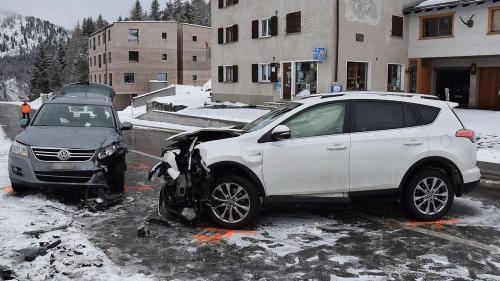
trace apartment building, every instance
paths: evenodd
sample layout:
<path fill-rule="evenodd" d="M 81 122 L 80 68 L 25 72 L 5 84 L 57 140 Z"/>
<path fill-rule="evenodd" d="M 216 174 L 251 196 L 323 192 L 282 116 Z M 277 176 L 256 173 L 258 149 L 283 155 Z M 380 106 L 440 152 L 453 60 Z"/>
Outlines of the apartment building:
<path fill-rule="evenodd" d="M 132 97 L 138 95 L 146 93 L 153 89 L 161 88 L 167 85 L 180 83 L 196 85 L 202 84 L 209 80 L 210 72 L 210 28 L 208 27 L 177 23 L 173 21 L 120 21 L 113 24 L 92 34 L 89 39 L 89 78 L 90 82 L 106 84 L 111 86 L 116 90 L 115 104 L 119 110 L 129 105 Z"/>
<path fill-rule="evenodd" d="M 214 100 L 239 102 L 258 104 L 269 101 L 286 100 L 293 100 L 297 94 L 307 90 L 312 93 L 329 93 L 335 88 L 350 91 L 363 91 L 370 90 L 399 92 L 407 90 L 406 75 L 408 60 L 408 25 L 403 15 L 403 6 L 415 1 L 407 0 L 392 1 L 376 0 L 318 0 L 312 1 L 290 0 L 241 0 L 212 0 L 212 37 L 215 42 L 212 49 L 212 95 Z"/>
<path fill-rule="evenodd" d="M 500 109 L 500 2 L 495 0 L 491 1 L 482 1 L 463 0 L 459 1 L 419 1 L 405 8 L 404 11 L 409 22 L 409 37 L 410 91 L 436 95 L 444 99 L 448 96 L 453 101 L 465 106 Z"/>

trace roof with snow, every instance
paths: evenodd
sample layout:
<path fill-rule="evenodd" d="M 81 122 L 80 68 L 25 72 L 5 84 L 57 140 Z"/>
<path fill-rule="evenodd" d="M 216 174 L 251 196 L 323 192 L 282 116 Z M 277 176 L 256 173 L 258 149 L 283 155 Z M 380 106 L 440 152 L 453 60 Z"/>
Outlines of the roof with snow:
<path fill-rule="evenodd" d="M 414 12 L 416 13 L 424 11 L 426 12 L 436 10 L 441 10 L 445 8 L 451 8 L 449 9 L 455 8 L 459 6 L 465 7 L 473 4 L 480 5 L 484 3 L 492 1 L 492 2 L 496 2 L 500 1 L 500 0 L 419 0 L 415 2 L 408 5 L 404 7 L 403 12 L 404 14 L 408 14 Z"/>

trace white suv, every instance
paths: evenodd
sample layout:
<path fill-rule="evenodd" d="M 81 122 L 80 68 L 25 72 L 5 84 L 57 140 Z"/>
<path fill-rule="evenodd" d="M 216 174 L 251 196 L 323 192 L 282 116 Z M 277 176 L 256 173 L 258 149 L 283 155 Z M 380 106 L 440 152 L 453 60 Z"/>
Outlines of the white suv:
<path fill-rule="evenodd" d="M 479 185 L 480 172 L 476 165 L 477 150 L 474 132 L 466 129 L 453 111 L 456 104 L 436 100 L 430 96 L 382 93 L 344 93 L 346 94 L 316 96 L 292 102 L 280 109 L 269 113 L 240 130 L 208 129 L 196 132 L 179 134 L 170 139 L 175 141 L 190 140 L 188 161 L 179 161 L 182 149 L 176 152 L 178 169 L 191 176 L 192 183 L 172 185 L 183 188 L 207 189 L 198 194 L 195 202 L 201 202 L 207 211 L 216 224 L 228 228 L 242 228 L 256 219 L 263 202 L 273 201 L 318 202 L 348 202 L 360 196 L 370 196 L 374 198 L 392 198 L 399 200 L 412 217 L 419 220 L 433 220 L 442 217 L 449 210 L 455 196 L 461 196 Z M 194 172 L 197 162 L 193 155 L 198 155 L 200 166 L 205 167 L 206 173 Z M 189 163 L 189 167 L 181 167 L 183 162 Z"/>

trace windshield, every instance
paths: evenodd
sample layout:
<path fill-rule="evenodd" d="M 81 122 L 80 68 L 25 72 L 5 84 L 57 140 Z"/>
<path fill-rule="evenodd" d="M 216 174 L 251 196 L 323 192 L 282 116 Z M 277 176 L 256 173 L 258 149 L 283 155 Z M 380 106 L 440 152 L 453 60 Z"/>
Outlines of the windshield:
<path fill-rule="evenodd" d="M 302 104 L 296 103 L 291 103 L 285 107 L 275 110 L 272 111 L 264 115 L 258 119 L 249 124 L 242 128 L 243 131 L 250 132 L 256 131 L 268 125 L 279 118 L 281 116 L 291 111 L 301 105 Z"/>
<path fill-rule="evenodd" d="M 32 126 L 52 126 L 75 127 L 104 127 L 113 128 L 115 125 L 112 108 L 110 106 L 90 105 L 59 104 L 58 104 L 45 104 L 40 110 L 32 124 Z"/>

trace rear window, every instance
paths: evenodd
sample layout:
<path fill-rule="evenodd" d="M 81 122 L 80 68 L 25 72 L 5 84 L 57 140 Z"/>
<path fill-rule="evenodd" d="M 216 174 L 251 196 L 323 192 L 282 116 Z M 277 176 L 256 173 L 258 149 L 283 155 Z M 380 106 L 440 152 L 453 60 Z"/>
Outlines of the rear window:
<path fill-rule="evenodd" d="M 421 125 L 427 125 L 433 123 L 439 114 L 440 112 L 440 108 L 425 105 L 413 104 L 412 103 L 412 107 L 417 115 L 421 123 Z"/>
<path fill-rule="evenodd" d="M 396 129 L 404 127 L 404 121 L 403 104 L 401 103 L 386 102 L 380 101 L 357 101 L 352 103 L 352 132 L 365 132 L 372 131 Z"/>

